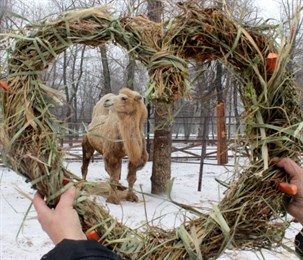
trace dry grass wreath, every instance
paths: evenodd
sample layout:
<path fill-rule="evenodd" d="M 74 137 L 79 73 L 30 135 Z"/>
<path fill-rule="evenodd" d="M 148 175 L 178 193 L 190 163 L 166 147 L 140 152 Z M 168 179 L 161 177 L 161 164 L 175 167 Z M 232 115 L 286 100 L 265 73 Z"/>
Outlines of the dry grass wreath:
<path fill-rule="evenodd" d="M 63 152 L 57 147 L 60 124 L 48 110 L 56 93 L 41 82 L 40 74 L 60 53 L 73 44 L 82 44 L 92 46 L 99 46 L 111 40 L 130 51 L 148 67 L 150 77 L 149 98 L 155 102 L 171 102 L 188 95 L 187 59 L 206 60 L 218 59 L 231 68 L 242 82 L 243 88 L 239 89 L 246 111 L 246 145 L 250 150 L 250 165 L 241 171 L 238 179 L 231 183 L 223 200 L 208 214 L 202 214 L 195 211 L 197 218 L 173 230 L 165 230 L 155 227 L 148 227 L 143 231 L 135 231 L 119 223 L 104 208 L 88 198 L 84 193 L 79 195 L 76 206 L 85 232 L 95 230 L 100 237 L 100 242 L 111 248 L 125 259 L 192 259 L 216 257 L 228 246 L 239 248 L 262 248 L 280 244 L 288 223 L 281 218 L 284 212 L 282 205 L 283 195 L 277 191 L 276 183 L 287 178 L 284 174 L 277 171 L 270 159 L 277 156 L 288 156 L 298 161 L 302 148 L 302 115 L 299 104 L 297 87 L 287 69 L 288 58 L 294 36 L 290 34 L 286 43 L 282 40 L 281 49 L 276 49 L 272 38 L 262 26 L 252 27 L 241 25 L 227 14 L 215 9 L 205 9 L 189 4 L 178 4 L 184 12 L 165 24 L 154 23 L 142 17 L 127 17 L 114 20 L 105 9 L 101 7 L 65 13 L 53 21 L 45 21 L 29 29 L 28 35 L 12 37 L 14 43 L 8 63 L 9 73 L 7 80 L 10 89 L 3 94 L 4 125 L 1 129 L 1 140 L 7 165 L 26 178 L 34 188 L 46 196 L 49 205 L 55 205 L 58 198 L 69 186 L 75 185 L 81 190 L 86 184 L 63 166 Z M 270 52 L 278 52 L 279 59 L 273 72 L 268 71 L 266 59 Z"/>

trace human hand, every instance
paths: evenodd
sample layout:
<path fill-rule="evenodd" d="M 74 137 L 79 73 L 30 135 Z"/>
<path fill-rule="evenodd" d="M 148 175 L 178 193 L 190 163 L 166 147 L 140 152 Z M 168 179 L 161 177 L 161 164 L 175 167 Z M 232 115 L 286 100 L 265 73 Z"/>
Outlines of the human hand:
<path fill-rule="evenodd" d="M 81 240 L 85 240 L 87 239 L 82 229 L 78 215 L 76 211 L 73 207 L 73 203 L 76 196 L 76 188 L 70 188 L 62 194 L 58 203 L 55 209 L 51 209 L 47 206 L 45 202 L 41 196 L 38 192 L 34 195 L 33 203 L 38 215 L 38 220 L 41 224 L 42 228 L 48 235 L 51 239 L 55 245 L 62 241 L 64 239 Z"/>
<path fill-rule="evenodd" d="M 290 215 L 291 214 L 294 217 L 303 225 L 303 168 L 301 167 L 291 159 L 289 158 L 283 158 L 275 165 L 278 167 L 285 170 L 285 171 L 290 177 L 290 184 L 295 185 L 297 188 L 297 193 L 293 196 L 291 201 L 286 204 L 286 209 Z"/>

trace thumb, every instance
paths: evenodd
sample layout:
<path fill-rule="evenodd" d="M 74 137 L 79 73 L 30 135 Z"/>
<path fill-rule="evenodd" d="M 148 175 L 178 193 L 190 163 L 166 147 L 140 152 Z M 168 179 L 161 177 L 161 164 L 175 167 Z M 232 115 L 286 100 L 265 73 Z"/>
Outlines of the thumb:
<path fill-rule="evenodd" d="M 56 208 L 73 208 L 74 198 L 75 200 L 76 194 L 76 189 L 73 187 L 71 187 L 61 195 L 59 202 Z"/>
<path fill-rule="evenodd" d="M 302 168 L 296 163 L 292 160 L 288 158 L 283 158 L 283 159 L 279 161 L 276 165 L 280 168 L 284 169 L 290 176 L 291 177 L 297 177 L 301 174 L 302 170 Z"/>
<path fill-rule="evenodd" d="M 44 200 L 41 196 L 39 192 L 36 192 L 32 201 L 33 204 L 38 215 L 44 215 L 45 212 L 46 214 L 50 211 L 52 210 L 46 205 L 46 204 Z"/>

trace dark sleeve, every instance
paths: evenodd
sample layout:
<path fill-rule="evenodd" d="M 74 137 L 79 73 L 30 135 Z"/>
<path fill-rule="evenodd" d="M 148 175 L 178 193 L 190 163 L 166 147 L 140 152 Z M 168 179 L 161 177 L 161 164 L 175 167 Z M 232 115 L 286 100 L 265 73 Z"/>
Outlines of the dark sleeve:
<path fill-rule="evenodd" d="M 43 260 L 98 260 L 102 259 L 113 260 L 120 260 L 121 258 L 116 254 L 110 250 L 105 247 L 101 245 L 95 240 L 69 240 L 65 239 L 55 246 L 55 248 L 50 251 L 40 259 Z"/>
<path fill-rule="evenodd" d="M 296 235 L 295 240 L 295 250 L 298 255 L 301 258 L 299 259 L 303 259 L 303 229 Z"/>

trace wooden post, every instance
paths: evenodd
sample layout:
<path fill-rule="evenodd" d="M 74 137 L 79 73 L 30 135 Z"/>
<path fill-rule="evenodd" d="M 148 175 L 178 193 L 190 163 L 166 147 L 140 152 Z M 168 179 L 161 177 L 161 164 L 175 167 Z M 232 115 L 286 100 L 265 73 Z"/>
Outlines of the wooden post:
<path fill-rule="evenodd" d="M 226 140 L 226 134 L 225 115 L 225 107 L 223 102 L 219 102 L 216 107 L 217 121 L 217 161 L 218 165 L 223 165 L 227 163 L 228 162 L 228 158 Z"/>
<path fill-rule="evenodd" d="M 207 117 L 204 117 L 203 127 L 202 142 L 201 152 L 200 163 L 199 175 L 198 186 L 198 191 L 201 191 L 202 187 L 203 171 L 204 163 L 205 157 L 206 159 L 207 144 L 209 124 L 210 117 L 206 116 Z"/>
<path fill-rule="evenodd" d="M 200 163 L 199 174 L 198 187 L 198 191 L 201 191 L 202 187 L 203 172 L 204 162 L 206 155 L 206 149 L 207 143 L 205 139 L 203 139 L 202 142 L 201 152 Z"/>

